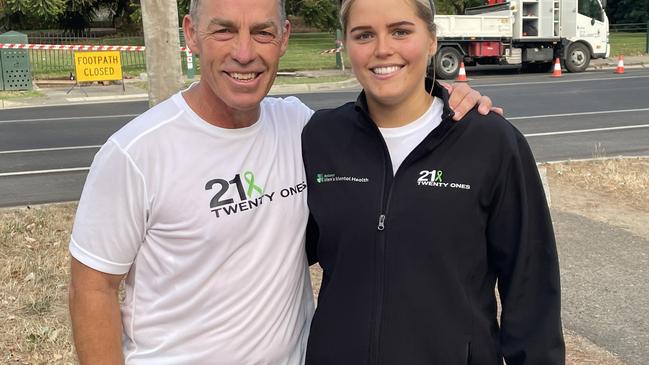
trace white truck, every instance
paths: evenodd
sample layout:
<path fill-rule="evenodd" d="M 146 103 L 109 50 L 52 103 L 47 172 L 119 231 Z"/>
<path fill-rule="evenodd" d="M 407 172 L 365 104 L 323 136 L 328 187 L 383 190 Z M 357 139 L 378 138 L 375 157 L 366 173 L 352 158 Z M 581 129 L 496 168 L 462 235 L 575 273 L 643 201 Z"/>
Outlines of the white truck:
<path fill-rule="evenodd" d="M 462 61 L 467 65 L 499 64 L 504 65 L 519 65 L 524 69 L 540 71 L 548 71 L 552 69 L 553 62 L 557 57 L 569 72 L 583 72 L 588 66 L 591 59 L 608 57 L 610 52 L 609 37 L 609 23 L 600 0 L 512 0 L 508 2 L 501 0 L 488 0 L 491 4 L 467 9 L 466 15 L 436 15 L 435 20 L 437 27 L 438 51 L 431 63 L 431 69 L 441 79 L 451 79 L 457 76 Z"/>

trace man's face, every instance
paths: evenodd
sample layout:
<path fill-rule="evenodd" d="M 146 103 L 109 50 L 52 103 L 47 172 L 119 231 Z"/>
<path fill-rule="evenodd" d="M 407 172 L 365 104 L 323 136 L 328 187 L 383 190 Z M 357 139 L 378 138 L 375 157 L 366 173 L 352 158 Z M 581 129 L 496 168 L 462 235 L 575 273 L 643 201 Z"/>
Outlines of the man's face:
<path fill-rule="evenodd" d="M 258 108 L 261 101 L 267 94 L 275 78 L 280 57 L 286 52 L 290 30 L 288 20 L 281 23 L 278 0 L 203 0 L 200 5 L 198 20 L 186 17 L 184 21 L 184 28 L 190 50 L 200 55 L 201 81 L 208 84 L 207 90 L 212 94 L 215 103 L 222 103 L 224 107 L 238 111 L 250 111 Z"/>

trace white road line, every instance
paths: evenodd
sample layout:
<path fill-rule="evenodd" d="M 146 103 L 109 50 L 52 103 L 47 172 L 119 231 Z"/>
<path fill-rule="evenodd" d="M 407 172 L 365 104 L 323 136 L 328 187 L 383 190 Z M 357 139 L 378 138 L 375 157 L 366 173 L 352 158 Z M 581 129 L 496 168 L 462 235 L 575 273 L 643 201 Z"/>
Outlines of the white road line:
<path fill-rule="evenodd" d="M 4 173 L 0 173 L 0 177 L 21 176 L 29 175 L 46 174 L 55 173 L 72 172 L 87 171 L 91 168 L 87 167 L 80 167 L 78 168 L 55 169 L 47 170 L 25 171 Z"/>
<path fill-rule="evenodd" d="M 535 119 L 546 118 L 561 117 L 572 116 L 591 115 L 604 114 L 623 113 L 638 112 L 649 111 L 649 108 L 642 108 L 638 109 L 613 110 L 603 111 L 585 112 L 569 113 L 557 114 L 541 115 L 531 116 L 509 117 L 505 117 L 506 119 L 511 120 Z"/>
<path fill-rule="evenodd" d="M 632 129 L 645 128 L 649 128 L 649 124 L 644 124 L 642 125 L 621 126 L 615 127 L 598 128 L 590 129 L 572 130 L 564 131 L 550 132 L 540 133 L 526 134 L 523 136 L 528 137 L 551 136 L 555 135 L 574 134 L 607 131 L 621 130 Z"/>
<path fill-rule="evenodd" d="M 49 118 L 22 119 L 10 120 L 0 120 L 0 124 L 4 124 L 26 122 L 54 121 L 73 121 L 91 119 L 114 118 L 132 118 L 137 116 L 141 114 L 123 114 L 121 115 L 92 116 L 67 117 Z"/>
<path fill-rule="evenodd" d="M 18 150 L 0 151 L 0 155 L 5 154 L 16 154 L 21 153 L 40 152 L 44 152 L 63 151 L 68 150 L 91 149 L 97 149 L 101 147 L 101 145 L 91 145 L 89 146 L 80 146 L 62 147 L 50 148 L 30 149 Z"/>
<path fill-rule="evenodd" d="M 516 86 L 522 85 L 527 86 L 531 85 L 544 84 L 570 83 L 575 82 L 603 81 L 610 80 L 633 79 L 645 78 L 649 78 L 649 75 L 643 75 L 641 76 L 624 76 L 616 77 L 600 78 L 580 79 L 562 80 L 540 81 L 533 81 L 517 83 L 507 83 L 485 84 L 472 84 L 473 88 L 490 87 Z"/>

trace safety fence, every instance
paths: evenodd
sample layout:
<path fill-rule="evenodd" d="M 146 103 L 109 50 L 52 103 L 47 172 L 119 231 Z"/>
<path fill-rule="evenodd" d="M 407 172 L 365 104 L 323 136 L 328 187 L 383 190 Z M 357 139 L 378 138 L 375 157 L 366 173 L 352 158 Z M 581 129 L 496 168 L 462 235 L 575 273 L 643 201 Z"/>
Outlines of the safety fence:
<path fill-rule="evenodd" d="M 649 23 L 624 23 L 622 24 L 610 24 L 609 26 L 610 32 L 615 33 L 623 32 L 626 33 L 647 33 Z"/>

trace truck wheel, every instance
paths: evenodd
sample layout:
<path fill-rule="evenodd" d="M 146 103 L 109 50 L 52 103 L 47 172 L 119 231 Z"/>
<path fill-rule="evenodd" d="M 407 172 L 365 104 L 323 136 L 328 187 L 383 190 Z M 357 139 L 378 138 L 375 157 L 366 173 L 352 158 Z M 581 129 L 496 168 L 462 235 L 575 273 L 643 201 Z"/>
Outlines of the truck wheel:
<path fill-rule="evenodd" d="M 436 74 L 439 79 L 452 79 L 456 78 L 459 72 L 460 64 L 462 57 L 459 52 L 454 48 L 446 47 L 439 50 L 436 56 Z"/>
<path fill-rule="evenodd" d="M 584 72 L 589 65 L 590 59 L 590 51 L 587 46 L 581 43 L 573 43 L 569 46 L 567 56 L 565 60 L 565 65 L 566 69 L 570 72 Z"/>

